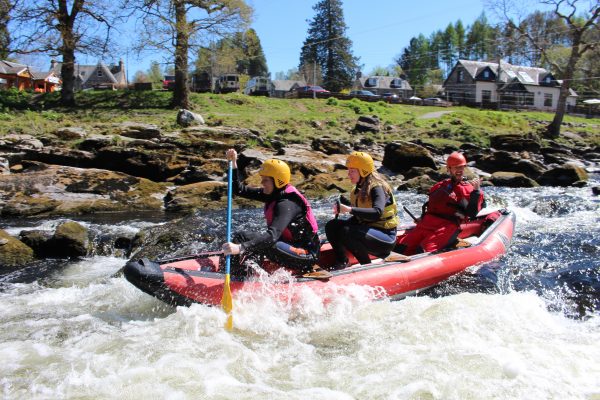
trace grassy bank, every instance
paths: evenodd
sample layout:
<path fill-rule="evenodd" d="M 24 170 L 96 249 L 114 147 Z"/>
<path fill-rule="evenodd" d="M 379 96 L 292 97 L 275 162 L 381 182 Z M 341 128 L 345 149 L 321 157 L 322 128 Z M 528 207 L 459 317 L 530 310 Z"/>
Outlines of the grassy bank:
<path fill-rule="evenodd" d="M 539 112 L 493 111 L 462 107 L 443 108 L 366 102 L 356 99 L 349 100 L 325 99 L 277 99 L 233 94 L 223 95 L 194 93 L 191 97 L 194 111 L 202 115 L 209 125 L 221 125 L 253 129 L 268 139 L 276 139 L 291 143 L 303 143 L 319 137 L 329 137 L 351 142 L 365 137 L 376 142 L 386 143 L 391 141 L 420 139 L 434 145 L 459 145 L 465 142 L 488 146 L 490 135 L 505 134 L 538 134 L 552 118 L 554 114 Z M 175 120 L 177 111 L 169 108 L 171 92 L 88 91 L 77 93 L 78 107 L 66 109 L 58 106 L 58 94 L 33 95 L 28 93 L 7 91 L 0 94 L 0 127 L 2 134 L 15 133 L 31 134 L 35 136 L 45 135 L 60 127 L 71 126 L 85 127 L 90 133 L 110 131 L 111 124 L 126 121 L 157 124 L 164 132 L 178 129 Z M 600 146 L 600 119 L 566 116 L 559 143 Z M 382 131 L 378 134 L 355 134 L 351 132 L 359 115 L 376 115 L 381 119 Z M 431 118 L 429 113 L 450 112 Z"/>

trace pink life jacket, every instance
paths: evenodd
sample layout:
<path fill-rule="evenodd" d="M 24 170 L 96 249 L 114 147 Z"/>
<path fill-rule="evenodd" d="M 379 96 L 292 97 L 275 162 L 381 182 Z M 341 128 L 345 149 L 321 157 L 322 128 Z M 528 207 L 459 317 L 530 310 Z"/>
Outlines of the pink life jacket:
<path fill-rule="evenodd" d="M 287 195 L 294 195 L 298 197 L 302 202 L 304 204 L 305 214 L 304 218 L 310 223 L 312 229 L 312 233 L 316 234 L 318 230 L 318 227 L 316 219 L 313 214 L 312 209 L 309 203 L 305 197 L 292 185 L 288 184 L 285 188 L 283 192 Z M 277 200 L 275 200 L 265 204 L 264 211 L 265 218 L 268 226 L 270 226 L 273 220 L 274 214 L 274 210 Z M 292 234 L 287 227 L 282 233 L 282 239 L 287 242 L 290 242 L 294 240 Z"/>

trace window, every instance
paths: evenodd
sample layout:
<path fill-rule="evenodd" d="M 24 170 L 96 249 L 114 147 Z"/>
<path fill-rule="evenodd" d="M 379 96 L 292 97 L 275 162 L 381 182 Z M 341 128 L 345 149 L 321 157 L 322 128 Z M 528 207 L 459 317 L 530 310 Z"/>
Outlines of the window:
<path fill-rule="evenodd" d="M 101 69 L 98 69 L 97 72 L 97 77 L 103 77 L 103 73 Z"/>
<path fill-rule="evenodd" d="M 486 69 L 483 73 L 483 78 L 485 79 L 489 79 L 490 77 L 490 71 Z"/>
<path fill-rule="evenodd" d="M 487 103 L 491 102 L 491 91 L 489 90 L 482 90 L 482 103 Z"/>
<path fill-rule="evenodd" d="M 368 78 L 365 82 L 365 86 L 370 87 L 376 87 L 379 79 L 371 77 L 373 78 Z"/>
<path fill-rule="evenodd" d="M 554 96 L 550 93 L 545 93 L 544 96 L 544 107 L 552 107 L 553 97 Z"/>
<path fill-rule="evenodd" d="M 463 71 L 462 69 L 458 71 L 458 75 L 457 80 L 459 83 L 462 82 L 464 82 L 464 69 Z"/>
<path fill-rule="evenodd" d="M 390 88 L 402 88 L 402 80 L 398 78 L 394 78 L 391 82 L 390 84 Z"/>

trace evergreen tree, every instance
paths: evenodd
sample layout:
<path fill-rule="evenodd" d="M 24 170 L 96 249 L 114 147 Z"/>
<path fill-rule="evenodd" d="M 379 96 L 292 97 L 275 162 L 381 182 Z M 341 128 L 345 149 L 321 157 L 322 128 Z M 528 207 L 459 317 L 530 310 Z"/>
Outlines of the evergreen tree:
<path fill-rule="evenodd" d="M 267 76 L 269 75 L 266 59 L 259 37 L 254 29 L 248 29 L 243 36 L 243 40 L 242 45 L 243 51 L 247 65 L 246 74 L 250 76 Z"/>
<path fill-rule="evenodd" d="M 446 73 L 449 73 L 457 61 L 457 57 L 455 55 L 455 51 L 457 44 L 457 36 L 456 31 L 453 24 L 449 23 L 443 34 L 442 39 L 442 44 L 440 50 L 442 57 L 443 62 L 445 66 Z"/>
<path fill-rule="evenodd" d="M 313 8 L 316 14 L 309 26 L 308 35 L 303 45 L 300 57 L 299 70 L 311 74 L 305 78 L 310 82 L 317 73 L 322 74 L 323 85 L 328 89 L 335 92 L 352 86 L 358 66 L 358 58 L 353 56 L 351 51 L 352 43 L 350 39 L 346 37 L 346 25 L 344 20 L 341 0 L 321 0 Z"/>
<path fill-rule="evenodd" d="M 10 12 L 12 8 L 10 0 L 0 0 L 0 59 L 7 59 L 9 55 L 10 51 L 10 34 L 8 29 L 8 25 L 10 21 Z"/>

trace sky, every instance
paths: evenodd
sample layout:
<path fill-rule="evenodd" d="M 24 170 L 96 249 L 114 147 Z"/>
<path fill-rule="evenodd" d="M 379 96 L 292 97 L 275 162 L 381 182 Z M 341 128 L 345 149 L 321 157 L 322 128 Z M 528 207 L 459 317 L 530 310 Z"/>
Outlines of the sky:
<path fill-rule="evenodd" d="M 408 44 L 412 37 L 421 34 L 428 36 L 436 30 L 445 29 L 447 25 L 461 19 L 465 27 L 473 23 L 484 10 L 483 0 L 378 0 L 374 2 L 359 0 L 343 0 L 344 19 L 347 27 L 346 35 L 353 43 L 352 50 L 354 55 L 360 58 L 359 64 L 365 64 L 361 71 L 368 73 L 378 66 L 387 67 L 393 64 L 395 59 Z M 307 36 L 309 22 L 316 16 L 312 7 L 318 0 L 246 0 L 255 11 L 251 27 L 258 33 L 272 78 L 278 72 L 285 72 L 298 66 L 301 47 Z M 128 73 L 130 81 L 138 70 L 147 71 L 150 67 L 152 57 L 137 59 L 130 52 L 127 57 Z M 98 61 L 81 59 L 80 63 L 93 64 Z M 106 64 L 112 62 L 105 59 Z M 491 16 L 486 14 L 490 21 Z"/>
<path fill-rule="evenodd" d="M 460 19 L 466 28 L 476 20 L 484 10 L 484 0 L 378 0 L 374 2 L 359 0 L 343 0 L 344 19 L 347 27 L 346 36 L 353 42 L 352 49 L 353 55 L 359 58 L 362 73 L 368 74 L 376 67 L 387 67 L 394 64 L 394 58 L 400 55 L 404 47 L 408 46 L 411 38 L 422 34 L 427 37 L 437 30 L 444 30 L 449 23 L 453 24 Z M 286 72 L 298 66 L 301 47 L 307 36 L 309 23 L 315 16 L 314 6 L 318 0 L 245 0 L 255 10 L 251 27 L 257 32 L 266 57 L 268 67 L 272 77 L 278 72 Z M 152 61 L 164 62 L 164 58 L 159 54 L 146 54 L 139 58 L 131 50 L 124 54 L 116 55 L 114 59 L 103 59 L 105 64 L 118 63 L 120 57 L 124 59 L 129 80 L 133 80 L 136 71 L 148 71 Z M 96 64 L 98 60 L 97 56 L 87 56 L 79 54 L 76 61 L 82 64 Z M 49 60 L 35 62 L 26 60 L 21 61 L 42 69 L 49 66 Z M 486 12 L 489 23 L 495 22 L 492 13 Z M 136 37 L 126 33 L 123 37 Z M 190 58 L 190 66 L 195 61 Z M 525 3 L 529 0 L 518 0 Z"/>

